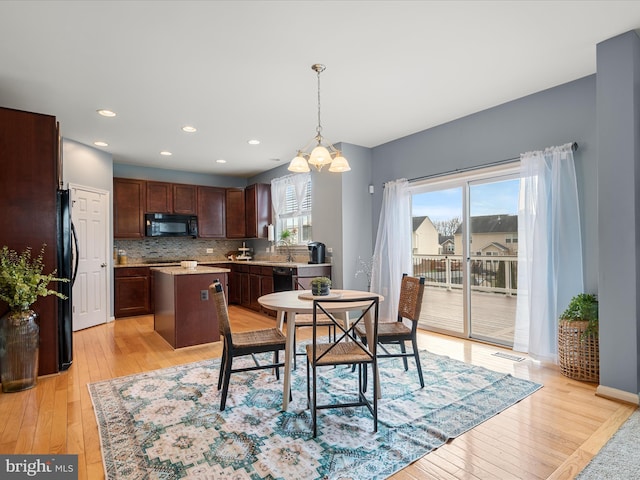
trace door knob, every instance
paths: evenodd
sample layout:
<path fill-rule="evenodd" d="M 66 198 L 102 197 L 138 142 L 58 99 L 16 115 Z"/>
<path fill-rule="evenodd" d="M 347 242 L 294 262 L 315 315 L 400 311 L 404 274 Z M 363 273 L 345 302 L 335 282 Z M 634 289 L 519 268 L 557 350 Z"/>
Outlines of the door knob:
<path fill-rule="evenodd" d="M 104 268 L 108 265 L 106 263 L 102 263 L 100 266 L 103 268 Z"/>

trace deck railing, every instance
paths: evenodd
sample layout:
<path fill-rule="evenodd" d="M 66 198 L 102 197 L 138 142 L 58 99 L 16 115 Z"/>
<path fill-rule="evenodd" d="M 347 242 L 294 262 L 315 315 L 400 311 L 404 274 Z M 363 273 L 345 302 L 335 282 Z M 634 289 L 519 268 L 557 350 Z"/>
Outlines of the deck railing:
<path fill-rule="evenodd" d="M 470 256 L 470 282 L 472 290 L 506 294 L 507 296 L 516 295 L 517 291 L 517 256 Z M 424 276 L 427 285 L 441 287 L 449 289 L 462 288 L 462 279 L 463 271 L 462 266 L 463 258 L 459 255 L 421 255 L 413 254 L 413 275 L 418 276 Z"/>

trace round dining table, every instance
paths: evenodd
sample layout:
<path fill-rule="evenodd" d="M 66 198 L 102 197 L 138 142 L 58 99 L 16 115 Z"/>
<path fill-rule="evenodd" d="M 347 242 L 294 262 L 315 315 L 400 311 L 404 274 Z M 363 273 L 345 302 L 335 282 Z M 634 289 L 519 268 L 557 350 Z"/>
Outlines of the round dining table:
<path fill-rule="evenodd" d="M 343 298 L 348 299 L 377 296 L 380 302 L 384 300 L 383 296 L 375 293 L 355 290 L 336 290 L 332 289 L 329 297 L 312 297 L 310 290 L 295 290 L 271 293 L 258 298 L 259 304 L 265 308 L 277 311 L 278 328 L 283 329 L 286 315 L 286 333 L 285 360 L 283 386 L 283 411 L 287 411 L 291 389 L 291 372 L 295 350 L 295 314 L 313 314 L 313 298 Z M 363 307 L 366 303 L 351 302 L 347 303 L 333 302 L 322 305 L 326 310 L 333 314 L 343 314 L 345 322 L 349 322 L 349 311 L 353 311 Z M 367 315 L 366 320 L 367 332 L 371 331 L 371 315 Z M 380 398 L 379 381 L 377 394 Z M 368 344 L 372 344 L 368 339 Z"/>

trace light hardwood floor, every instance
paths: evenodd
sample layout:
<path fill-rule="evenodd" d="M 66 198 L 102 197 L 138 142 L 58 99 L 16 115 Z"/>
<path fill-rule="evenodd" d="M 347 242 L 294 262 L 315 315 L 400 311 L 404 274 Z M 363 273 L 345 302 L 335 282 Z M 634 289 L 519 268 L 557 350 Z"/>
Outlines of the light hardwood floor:
<path fill-rule="evenodd" d="M 420 342 L 422 348 L 460 360 L 542 383 L 544 387 L 522 401 L 415 462 L 393 476 L 393 480 L 430 479 L 569 479 L 582 469 L 637 407 L 595 396 L 595 385 L 571 380 L 561 375 L 556 366 L 542 366 L 528 359 L 516 362 L 491 355 L 501 349 L 493 346 L 421 331 Z M 0 395 L 0 453 L 79 454 L 79 480 L 104 479 L 99 437 L 87 384 L 101 380 L 200 360 L 221 355 L 221 345 L 217 343 L 174 350 L 153 331 L 153 316 L 143 316 L 124 319 L 74 333 L 74 363 L 66 373 L 40 378 L 35 388 L 22 392 Z M 273 319 L 232 305 L 229 310 L 234 329 L 258 328 L 275 325 Z"/>

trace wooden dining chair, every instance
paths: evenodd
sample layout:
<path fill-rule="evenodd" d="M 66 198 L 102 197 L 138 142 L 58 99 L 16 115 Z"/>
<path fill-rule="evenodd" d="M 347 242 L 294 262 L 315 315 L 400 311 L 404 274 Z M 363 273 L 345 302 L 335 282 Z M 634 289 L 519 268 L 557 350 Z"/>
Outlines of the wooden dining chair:
<path fill-rule="evenodd" d="M 225 409 L 230 377 L 232 373 L 264 369 L 274 368 L 276 376 L 279 380 L 279 368 L 284 366 L 284 362 L 279 362 L 279 351 L 285 350 L 286 336 L 277 328 L 273 328 L 232 333 L 230 326 L 227 305 L 222 285 L 216 280 L 209 288 L 210 296 L 213 300 L 218 318 L 220 335 L 223 341 L 223 348 L 218 383 L 218 391 L 222 386 L 222 394 L 220 404 L 221 412 Z M 248 355 L 252 355 L 255 366 L 236 368 L 232 368 L 233 358 Z M 262 352 L 273 352 L 273 363 L 261 364 L 254 355 Z"/>
<path fill-rule="evenodd" d="M 321 409 L 354 407 L 359 406 L 365 406 L 372 413 L 374 424 L 374 432 L 377 432 L 377 383 L 378 379 L 376 354 L 379 304 L 379 298 L 375 296 L 364 296 L 362 297 L 345 299 L 337 298 L 324 300 L 320 299 L 313 299 L 313 328 L 312 343 L 306 346 L 307 362 L 307 398 L 313 421 L 313 437 L 317 437 L 317 412 Z M 358 384 L 357 399 L 352 402 L 330 403 L 318 404 L 318 382 L 319 374 L 318 369 L 322 367 L 334 367 L 340 365 L 356 365 L 358 370 Z M 343 322 L 330 313 L 330 305 L 338 302 L 345 305 L 354 304 L 353 310 L 360 310 L 360 315 L 346 327 Z M 318 320 L 324 316 L 332 320 L 337 331 L 333 342 L 320 342 L 318 335 Z M 371 347 L 357 339 L 355 328 L 360 324 L 364 329 L 366 321 L 370 321 L 372 338 Z M 373 388 L 372 400 L 366 397 L 366 370 L 370 364 L 372 368 Z"/>
<path fill-rule="evenodd" d="M 403 274 L 397 316 L 397 321 L 388 322 L 380 321 L 378 328 L 378 341 L 380 349 L 377 356 L 381 358 L 399 357 L 403 359 L 405 371 L 408 370 L 407 357 L 413 357 L 415 361 L 421 388 L 425 387 L 417 343 L 417 326 L 421 311 L 425 280 L 425 277 L 413 277 Z M 356 328 L 357 336 L 366 344 L 366 332 L 362 324 Z M 400 352 L 391 352 L 383 346 L 393 344 L 400 346 Z M 405 342 L 411 342 L 413 351 L 407 352 Z M 404 319 L 410 320 L 410 327 L 404 323 Z"/>

